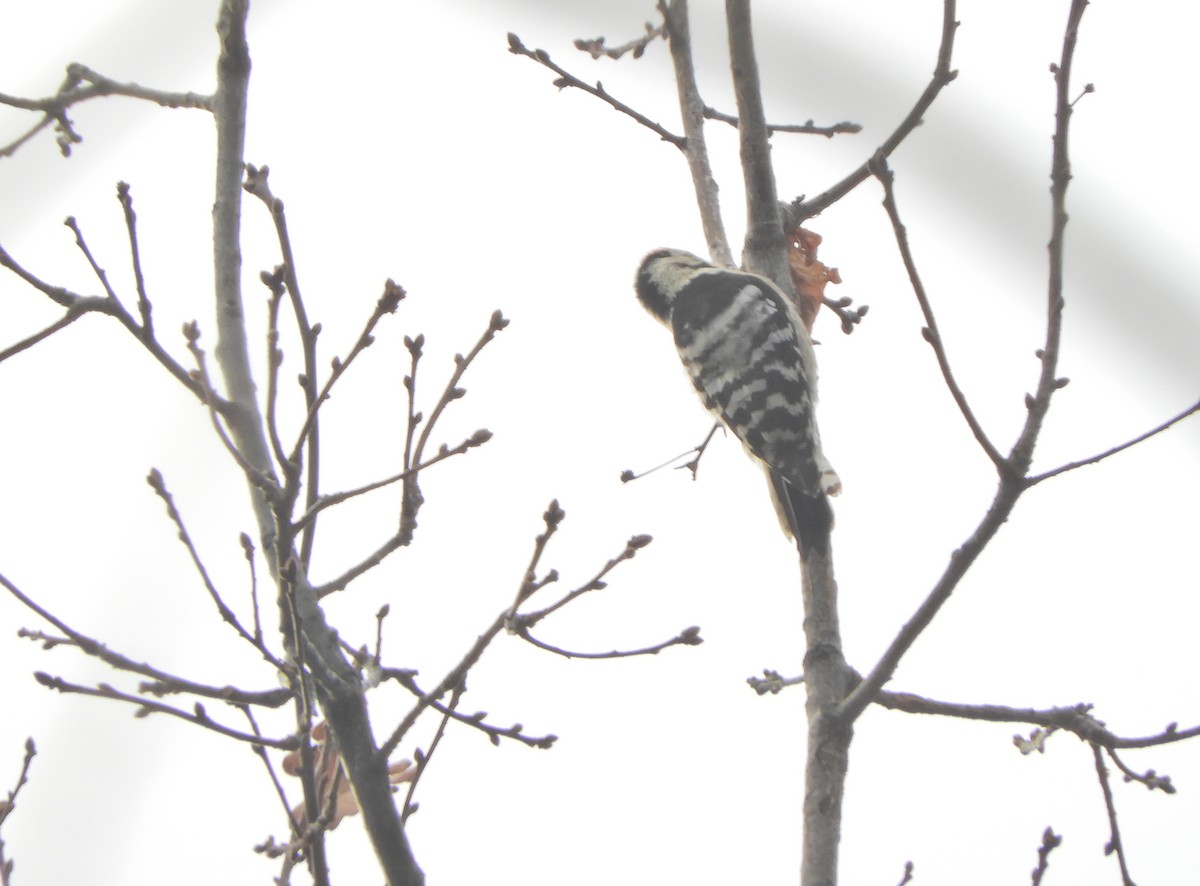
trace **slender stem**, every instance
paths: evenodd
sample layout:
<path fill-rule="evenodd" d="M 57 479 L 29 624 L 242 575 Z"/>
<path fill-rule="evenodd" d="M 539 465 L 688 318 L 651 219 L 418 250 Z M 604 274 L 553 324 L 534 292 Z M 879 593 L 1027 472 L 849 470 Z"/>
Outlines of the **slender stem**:
<path fill-rule="evenodd" d="M 1074 0 L 1064 38 L 1061 64 L 1055 67 L 1058 103 L 1052 165 L 1052 202 L 1053 216 L 1050 256 L 1048 312 L 1045 348 L 1040 352 L 1042 371 L 1036 396 L 1027 396 L 1028 413 L 1025 425 L 1005 463 L 998 488 L 991 506 L 978 528 L 951 557 L 946 570 L 912 618 L 904 626 L 871 672 L 839 707 L 837 715 L 852 720 L 860 714 L 892 676 L 901 659 L 947 601 L 962 578 L 1009 516 L 1027 484 L 1025 477 L 1053 392 L 1058 386 L 1055 374 L 1061 329 L 1063 235 L 1066 223 L 1065 195 L 1071 172 L 1066 141 L 1071 109 L 1069 78 L 1079 21 L 1087 0 Z"/>
<path fill-rule="evenodd" d="M 829 886 L 836 883 L 844 790 L 853 721 L 829 715 L 848 693 L 852 677 L 842 654 L 833 561 L 827 529 L 823 543 L 811 544 L 800 556 L 804 618 L 808 734 L 805 770 L 801 886 Z M 776 188 L 751 27 L 749 0 L 726 0 L 726 12 L 734 86 L 738 109 L 741 158 L 747 198 L 747 230 L 743 260 L 747 269 L 767 276 L 788 292 L 793 289 Z"/>
<path fill-rule="evenodd" d="M 765 275 L 790 292 L 791 283 L 770 148 L 753 40 L 749 0 L 726 0 L 726 11 L 734 89 L 738 108 L 740 157 L 746 194 L 747 224 L 743 261 L 747 270 Z"/>
<path fill-rule="evenodd" d="M 1064 239 L 1068 216 L 1066 210 L 1066 195 L 1071 177 L 1068 136 L 1073 106 L 1070 77 L 1080 22 L 1088 0 L 1073 0 L 1064 37 L 1060 64 L 1054 67 L 1057 101 L 1051 180 L 1052 231 L 1048 246 L 1049 260 L 1046 339 L 1040 354 L 1042 367 L 1035 396 L 1027 398 L 1028 413 L 1024 427 L 1009 456 L 1013 471 L 1023 477 L 1032 461 L 1034 447 L 1048 411 L 1052 395 L 1059 385 L 1056 373 L 1062 329 L 1063 295 Z"/>
<path fill-rule="evenodd" d="M 721 217 L 717 185 L 712 172 L 704 134 L 705 108 L 697 85 L 691 45 L 687 0 L 672 0 L 669 6 L 661 0 L 658 6 L 664 17 L 668 31 L 685 137 L 684 152 L 688 162 L 695 191 L 700 218 L 711 259 L 718 265 L 732 267 L 734 262 Z"/>
<path fill-rule="evenodd" d="M 876 156 L 889 157 L 899 146 L 923 121 L 924 115 L 944 87 L 957 78 L 957 72 L 950 68 L 955 34 L 958 26 L 955 0 L 944 0 L 943 10 L 942 33 L 935 70 L 930 82 L 908 114 L 884 143 L 877 149 Z M 798 224 L 820 213 L 840 200 L 870 176 L 872 160 L 868 160 L 841 181 L 814 198 L 792 206 L 794 224 Z"/>
<path fill-rule="evenodd" d="M 223 0 L 217 27 L 221 42 L 217 90 L 212 101 L 217 131 L 216 181 L 213 214 L 214 259 L 218 333 L 216 355 L 231 405 L 227 418 L 234 441 L 245 460 L 264 475 L 274 476 L 256 397 L 247 339 L 241 287 L 242 256 L 240 247 L 242 178 L 248 84 L 251 65 L 245 31 L 249 0 Z M 262 490 L 252 486 L 249 490 L 272 576 L 278 573 L 273 512 Z"/>
<path fill-rule="evenodd" d="M 992 462 L 1003 473 L 1008 469 L 1004 458 L 992 443 L 967 401 L 953 374 L 936 318 L 922 282 L 909 243 L 905 227 L 900 217 L 894 194 L 894 176 L 887 163 L 886 157 L 879 153 L 872 161 L 872 169 L 884 188 L 884 206 L 891 221 L 900 253 L 916 297 L 927 325 L 922 331 L 933 350 L 947 387 L 976 440 Z"/>

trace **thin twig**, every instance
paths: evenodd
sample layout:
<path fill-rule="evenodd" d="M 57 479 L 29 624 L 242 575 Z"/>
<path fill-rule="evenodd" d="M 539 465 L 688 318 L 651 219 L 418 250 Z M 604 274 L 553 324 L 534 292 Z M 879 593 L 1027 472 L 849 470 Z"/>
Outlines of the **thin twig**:
<path fill-rule="evenodd" d="M 113 317 L 138 339 L 150 354 L 174 377 L 202 402 L 207 402 L 204 388 L 192 378 L 187 370 L 165 351 L 155 338 L 145 335 L 141 326 L 115 298 L 104 296 L 83 296 L 61 287 L 52 286 L 28 271 L 0 246 L 0 266 L 12 271 L 29 285 L 41 292 L 58 305 L 66 309 L 67 313 L 63 320 L 33 337 L 37 340 L 44 338 L 86 313 L 98 313 Z M 0 353 L 0 360 L 22 350 L 37 342 L 28 339 Z M 230 403 L 213 393 L 212 404 L 219 412 L 224 413 L 230 409 Z M 68 219 L 69 226 L 74 219 Z"/>
<path fill-rule="evenodd" d="M 260 470 L 252 464 L 231 436 L 237 429 L 231 425 L 228 433 L 215 404 L 217 395 L 208 374 L 206 355 L 198 343 L 201 336 L 199 325 L 195 320 L 184 324 L 183 331 L 189 352 L 193 355 L 196 367 L 191 375 L 204 392 L 204 403 L 208 407 L 211 424 L 222 444 L 252 485 L 264 495 L 264 499 L 269 501 L 278 497 L 280 491 L 276 479 L 266 470 Z"/>
<path fill-rule="evenodd" d="M 924 115 L 944 87 L 956 78 L 958 72 L 950 69 L 955 33 L 958 25 L 955 0 L 944 0 L 943 9 L 942 32 L 935 69 L 930 82 L 909 113 L 901 122 L 897 128 L 869 159 L 842 180 L 821 194 L 810 200 L 801 199 L 792 204 L 789 227 L 798 225 L 833 205 L 872 175 L 871 164 L 875 158 L 881 156 L 885 158 L 891 155 L 915 128 L 923 122 Z"/>
<path fill-rule="evenodd" d="M 34 676 L 38 683 L 50 689 L 66 693 L 72 693 L 117 700 L 135 705 L 139 708 L 135 715 L 141 717 L 154 713 L 164 713 L 204 727 L 230 738 L 256 745 L 260 745 L 289 751 L 296 747 L 296 738 L 272 739 L 239 731 L 213 720 L 199 702 L 195 704 L 192 712 L 184 711 L 159 702 L 152 701 L 140 696 L 122 692 L 107 684 L 102 683 L 95 687 L 90 687 L 72 683 L 43 672 L 35 672 Z"/>
<path fill-rule="evenodd" d="M 136 227 L 136 215 L 133 209 L 133 203 L 129 185 L 125 182 L 119 182 L 117 186 L 118 199 L 124 211 L 136 289 L 138 294 L 138 308 L 141 319 L 141 329 L 143 338 L 153 338 L 152 309 L 146 291 L 140 256 Z"/>
<path fill-rule="evenodd" d="M 416 809 L 412 801 L 416 788 L 433 755 L 445 732 L 446 727 L 458 705 L 465 690 L 465 675 L 464 681 L 453 687 L 450 698 L 427 752 L 415 755 L 417 767 L 415 773 L 410 782 L 402 807 L 401 820 L 406 823 L 408 818 Z"/>
<path fill-rule="evenodd" d="M 4 823 L 15 807 L 15 801 L 22 788 L 28 781 L 28 775 L 33 759 L 37 755 L 36 744 L 31 736 L 25 742 L 25 753 L 17 781 L 12 789 L 8 793 L 7 802 L 0 804 L 0 826 Z"/>
<path fill-rule="evenodd" d="M 509 33 L 507 38 L 510 52 L 533 60 L 559 75 L 553 84 L 560 89 L 571 87 L 580 89 L 602 100 L 619 112 L 629 117 L 657 134 L 661 139 L 670 143 L 681 149 L 685 147 L 686 139 L 669 131 L 611 95 L 604 88 L 600 81 L 594 86 L 579 79 L 552 61 L 548 53 L 541 49 L 531 50 L 525 47 L 517 35 Z"/>
<path fill-rule="evenodd" d="M 26 740 L 24 758 L 17 782 L 8 793 L 7 800 L 0 803 L 0 828 L 16 807 L 16 799 L 22 788 L 28 781 L 28 775 L 33 758 L 37 753 L 34 741 L 32 737 Z M 0 886 L 10 886 L 10 876 L 14 866 L 13 861 L 5 857 L 4 846 L 4 841 L 0 838 Z"/>
<path fill-rule="evenodd" d="M 1025 487 L 1024 478 L 1053 393 L 1059 385 L 1055 372 L 1061 333 L 1063 236 L 1066 224 L 1065 194 L 1071 176 L 1067 140 L 1070 114 L 1069 79 L 1079 20 L 1087 0 L 1074 0 L 1063 42 L 1062 63 L 1055 67 L 1058 98 L 1052 165 L 1052 195 L 1053 219 L 1050 255 L 1048 314 L 1045 345 L 1041 351 L 1042 371 L 1036 396 L 1027 397 L 1028 415 L 1024 426 L 1007 459 L 993 502 L 977 529 L 951 556 L 949 565 L 913 616 L 902 628 L 871 672 L 838 707 L 837 715 L 850 722 L 862 712 L 891 677 L 903 656 L 933 620 L 971 566 L 1008 518 Z"/>
<path fill-rule="evenodd" d="M 251 747 L 264 765 L 290 824 L 293 838 L 300 836 L 300 824 L 293 816 L 291 812 L 291 806 L 287 798 L 285 789 L 265 748 L 261 745 L 256 745 Z M 261 736 L 261 731 L 253 715 L 252 711 L 248 706 L 240 705 L 239 708 L 248 719 L 252 732 L 257 736 Z"/>
<path fill-rule="evenodd" d="M 317 393 L 314 385 L 314 392 L 309 402 L 308 411 L 297 435 L 291 456 L 293 461 L 298 459 L 300 450 L 306 439 L 310 441 L 316 432 L 319 408 L 329 399 L 333 387 L 360 353 L 374 342 L 373 329 L 383 317 L 396 311 L 400 301 L 405 297 L 405 290 L 392 280 L 388 279 L 372 313 L 366 322 L 365 326 L 344 360 L 334 358 L 331 372 L 323 387 Z M 313 479 L 310 475 L 308 496 L 306 507 L 313 508 L 319 497 L 313 485 Z M 315 452 L 310 448 L 309 460 L 310 466 Z"/>
<path fill-rule="evenodd" d="M 116 653 L 100 642 L 74 629 L 38 604 L 4 576 L 0 574 L 0 584 L 21 603 L 59 630 L 65 636 L 61 638 L 47 636 L 39 632 L 24 630 L 18 632 L 19 636 L 41 642 L 46 649 L 61 645 L 70 645 L 118 670 L 138 674 L 154 682 L 141 684 L 138 690 L 160 695 L 168 692 L 186 692 L 224 701 L 277 707 L 289 698 L 287 690 L 277 689 L 264 692 L 251 692 L 230 687 L 218 687 L 192 682 Z"/>
<path fill-rule="evenodd" d="M 215 586 L 187 530 L 180 513 L 175 505 L 173 497 L 165 485 L 165 481 L 159 469 L 151 469 L 146 481 L 166 506 L 169 518 L 178 530 L 178 537 L 187 550 L 194 567 L 223 620 L 231 626 L 239 635 L 262 653 L 271 664 L 278 668 L 282 668 L 282 664 L 262 646 L 250 632 L 245 629 L 236 615 L 224 601 Z"/>
<path fill-rule="evenodd" d="M 646 655 L 655 655 L 667 648 L 679 645 L 695 646 L 703 642 L 699 634 L 699 627 L 693 626 L 685 629 L 671 639 L 643 648 L 628 650 L 613 650 L 606 652 L 585 652 L 561 648 L 537 639 L 529 633 L 527 625 L 517 618 L 512 624 L 509 631 L 537 648 L 568 658 L 599 660 L 604 659 L 625 658 Z"/>
<path fill-rule="evenodd" d="M 1173 794 L 1177 791 L 1169 775 L 1160 775 L 1154 770 L 1149 770 L 1144 773 L 1137 773 L 1126 765 L 1111 746 L 1104 749 L 1108 755 L 1121 771 L 1126 781 L 1133 781 L 1144 785 L 1150 790 L 1160 790 L 1167 794 Z"/>
<path fill-rule="evenodd" d="M 315 882 L 329 886 L 329 875 L 324 843 L 324 829 L 311 827 L 320 814 L 317 758 L 321 752 L 313 745 L 313 733 L 316 716 L 313 706 L 313 688 L 307 657 L 309 645 L 301 641 L 304 635 L 302 619 L 298 611 L 296 591 L 296 562 L 291 559 L 281 568 L 279 578 L 283 617 L 287 622 L 295 658 L 293 690 L 297 740 L 300 764 L 297 774 L 300 779 L 304 801 L 304 821 L 309 825 L 301 829 L 301 839 L 309 869 Z"/>
<path fill-rule="evenodd" d="M 691 43 L 687 0 L 672 0 L 669 6 L 664 0 L 659 0 L 657 5 L 669 34 L 669 42 L 679 100 L 685 140 L 682 147 L 689 166 L 702 226 L 711 259 L 720 266 L 731 267 L 735 264 L 721 217 L 718 187 L 712 171 L 704 134 L 704 106 L 696 79 Z"/>
<path fill-rule="evenodd" d="M 65 219 L 64 223 L 74 234 L 77 247 L 82 253 L 101 285 L 110 301 L 119 309 L 123 310 L 119 299 L 109 282 L 105 271 L 98 263 L 87 244 L 77 220 L 72 215 Z"/>
<path fill-rule="evenodd" d="M 5 360 L 37 344 L 69 326 L 77 320 L 88 313 L 87 309 L 73 306 L 58 320 L 41 330 L 26 338 L 21 340 L 6 348 L 0 350 L 0 363 Z"/>
<path fill-rule="evenodd" d="M 55 95 L 40 99 L 27 99 L 0 93 L 0 104 L 24 110 L 38 111 L 44 114 L 41 120 L 25 133 L 0 149 L 0 158 L 12 156 L 22 145 L 43 129 L 54 123 L 59 132 L 57 141 L 63 156 L 69 156 L 72 145 L 82 141 L 66 112 L 72 106 L 98 97 L 121 96 L 143 100 L 168 108 L 193 108 L 213 111 L 212 97 L 193 93 L 176 93 L 143 87 L 135 83 L 123 83 L 112 80 L 83 65 L 75 63 L 68 66 L 65 80 Z"/>
<path fill-rule="evenodd" d="M 894 176 L 884 156 L 878 155 L 869 162 L 873 173 L 885 189 L 883 204 L 892 224 L 894 235 L 913 290 L 926 323 L 922 330 L 922 336 L 932 347 L 947 388 L 976 440 L 987 456 L 1002 474 L 1008 469 L 1004 458 L 991 441 L 972 410 L 951 369 L 943 340 L 934 313 L 920 277 L 909 243 L 905 226 L 901 220 L 894 193 Z"/>
<path fill-rule="evenodd" d="M 1157 734 L 1139 737 L 1121 737 L 1110 731 L 1106 726 L 1091 715 L 1091 706 L 1084 704 L 1037 709 L 990 704 L 961 703 L 940 701 L 913 694 L 883 690 L 878 693 L 873 702 L 882 707 L 907 713 L 943 716 L 976 721 L 1026 723 L 1050 729 L 1061 729 L 1077 736 L 1081 739 L 1108 749 L 1141 749 L 1160 746 L 1200 737 L 1200 726 L 1180 730 L 1174 722 Z"/>
<path fill-rule="evenodd" d="M 552 734 L 540 736 L 527 735 L 523 733 L 523 724 L 517 723 L 503 728 L 486 723 L 487 712 L 479 711 L 472 714 L 463 714 L 456 710 L 449 712 L 452 719 L 486 734 L 493 745 L 499 745 L 502 738 L 506 738 L 518 741 L 530 747 L 544 749 L 550 748 L 559 737 Z M 414 671 L 391 668 L 382 668 L 381 673 L 383 679 L 393 679 L 419 699 L 425 701 L 429 708 L 444 714 L 448 712 L 448 707 L 433 699 L 416 684 Z"/>
<path fill-rule="evenodd" d="M 428 439 L 438 420 L 451 401 L 461 398 L 465 394 L 465 390 L 457 386 L 464 374 L 481 352 L 493 339 L 498 332 L 506 328 L 510 321 L 504 317 L 498 309 L 491 315 L 488 327 L 465 357 L 460 354 L 455 354 L 455 368 L 442 394 L 426 422 L 413 451 L 413 460 L 417 463 L 421 462 Z"/>
<path fill-rule="evenodd" d="M 267 359 L 266 426 L 272 453 L 281 471 L 290 476 L 297 469 L 288 463 L 288 457 L 283 448 L 277 417 L 277 406 L 279 391 L 279 373 L 285 356 L 279 346 L 279 311 L 286 288 L 283 280 L 284 271 L 282 266 L 277 266 L 270 272 L 263 271 L 260 275 L 260 280 L 270 293 L 268 299 Z"/>
<path fill-rule="evenodd" d="M 535 612 L 513 617 L 522 628 L 531 628 L 544 618 L 586 593 L 603 589 L 608 585 L 604 580 L 611 571 L 622 562 L 632 559 L 638 551 L 651 543 L 652 537 L 648 535 L 638 535 L 630 538 L 621 553 L 607 562 L 592 579 L 568 593 L 551 605 Z M 535 585 L 532 564 L 526 575 L 526 580 L 518 594 L 513 610 L 531 596 Z M 541 557 L 541 551 L 553 530 L 548 519 L 547 523 L 548 533 L 538 537 L 540 547 L 534 551 L 534 564 Z"/>
<path fill-rule="evenodd" d="M 651 468 L 637 473 L 628 469 L 621 472 L 620 481 L 626 483 L 643 478 L 673 464 L 681 459 L 691 457 L 689 461 L 683 464 L 676 465 L 676 469 L 686 469 L 690 471 L 693 480 L 697 479 L 698 468 L 702 457 L 717 431 L 725 428 L 721 422 L 715 422 L 702 443 Z"/>
<path fill-rule="evenodd" d="M 1091 457 L 1066 464 L 1052 470 L 1036 475 L 1028 477 L 1025 482 L 1029 488 L 1050 478 L 1081 467 L 1095 464 L 1103 460 L 1126 450 L 1165 431 L 1177 423 L 1200 411 L 1200 400 L 1185 410 L 1158 426 L 1132 439 Z"/>
<path fill-rule="evenodd" d="M 586 52 L 594 59 L 598 59 L 603 56 L 614 60 L 631 53 L 633 59 L 637 59 L 641 57 L 650 43 L 659 38 L 666 36 L 666 23 L 654 26 L 647 22 L 644 27 L 645 32 L 642 36 L 633 39 L 617 46 L 608 46 L 605 37 L 601 36 L 593 39 L 575 39 L 574 44 L 575 48 L 581 51 Z"/>
<path fill-rule="evenodd" d="M 518 617 L 517 610 L 536 590 L 558 576 L 553 570 L 540 583 L 536 577 L 536 572 L 549 540 L 566 515 L 556 501 L 552 501 L 543 515 L 544 531 L 536 537 L 530 561 L 524 572 L 513 601 L 480 635 L 456 666 L 450 670 L 434 689 L 418 697 L 418 702 L 403 718 L 380 748 L 381 757 L 386 760 L 424 711 L 462 682 L 490 644 L 501 631 L 512 626 Z M 621 556 L 600 571 L 597 577 L 582 588 L 589 589 L 616 563 L 631 556 Z M 635 545 L 635 550 L 649 542 L 649 536 L 639 536 L 630 540 L 629 545 Z M 698 633 L 691 642 L 698 642 Z M 569 597 L 574 600 L 579 594 L 574 594 Z"/>
<path fill-rule="evenodd" d="M 255 565 L 255 550 L 253 541 L 249 534 L 242 532 L 239 537 L 249 572 L 250 584 L 250 594 L 253 614 L 254 632 L 254 639 L 257 644 L 264 644 L 260 610 L 257 591 L 257 573 Z"/>
<path fill-rule="evenodd" d="M 1135 886 L 1128 869 L 1126 857 L 1117 820 L 1117 814 L 1107 772 L 1100 747 L 1092 745 L 1097 776 L 1103 795 L 1110 827 L 1110 839 L 1105 850 L 1105 854 L 1115 854 L 1121 871 L 1123 886 Z"/>
<path fill-rule="evenodd" d="M 300 379 L 308 411 L 290 457 L 283 460 L 282 468 L 287 474 L 285 493 L 289 498 L 299 493 L 299 479 L 297 468 L 301 463 L 300 452 L 302 446 L 306 451 L 306 506 L 311 506 L 319 495 L 320 460 L 320 437 L 317 411 L 324 398 L 317 394 L 317 340 L 322 326 L 310 323 L 300 288 L 295 258 L 288 230 L 284 202 L 271 193 L 268 180 L 269 170 L 265 165 L 259 168 L 247 163 L 244 189 L 261 200 L 271 213 L 282 258 L 282 281 L 289 295 L 303 351 L 304 367 Z M 300 561 L 306 568 L 310 561 L 315 538 L 316 521 L 306 525 L 301 540 Z"/>
<path fill-rule="evenodd" d="M 863 125 L 846 121 L 826 126 L 817 125 L 811 119 L 802 124 L 772 124 L 768 122 L 766 126 L 768 133 L 809 134 L 821 135 L 830 138 L 838 134 L 855 134 L 861 132 Z M 706 105 L 703 109 L 703 116 L 708 119 L 726 123 L 736 128 L 740 124 L 737 116 L 725 113 Z"/>
<path fill-rule="evenodd" d="M 1049 866 L 1049 857 L 1052 851 L 1059 847 L 1063 840 L 1062 836 L 1054 833 L 1050 826 L 1043 831 L 1042 842 L 1038 850 L 1038 865 L 1033 871 L 1031 876 L 1032 886 L 1040 886 Z"/>
<path fill-rule="evenodd" d="M 1027 416 L 1023 428 L 1008 457 L 1008 461 L 1015 475 L 1025 477 L 1032 462 L 1033 452 L 1051 402 L 1052 394 L 1066 383 L 1057 376 L 1064 304 L 1063 283 L 1065 232 L 1068 220 L 1066 197 L 1071 177 L 1071 166 L 1068 141 L 1071 117 L 1073 113 L 1070 81 L 1073 59 L 1081 19 L 1088 0 L 1073 0 L 1064 36 L 1060 64 L 1052 66 L 1057 95 L 1051 176 L 1051 235 L 1048 247 L 1049 256 L 1046 336 L 1044 345 L 1037 353 L 1041 363 L 1041 370 L 1035 395 L 1026 395 Z"/>
<path fill-rule="evenodd" d="M 414 477 L 431 466 L 451 457 L 462 454 L 487 442 L 493 434 L 486 429 L 480 429 L 453 448 L 444 447 L 433 457 L 421 464 L 386 478 L 351 489 L 323 495 L 302 515 L 292 524 L 297 528 L 301 528 L 319 512 L 353 498 L 394 484 L 399 481 Z"/>

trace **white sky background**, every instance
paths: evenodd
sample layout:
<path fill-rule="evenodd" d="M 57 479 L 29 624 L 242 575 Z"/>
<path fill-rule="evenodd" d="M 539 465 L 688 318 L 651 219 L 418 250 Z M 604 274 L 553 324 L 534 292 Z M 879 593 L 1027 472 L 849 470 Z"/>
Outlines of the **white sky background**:
<path fill-rule="evenodd" d="M 392 473 L 401 453 L 405 333 L 429 340 L 417 385 L 427 411 L 451 367 L 499 306 L 512 321 L 471 371 L 438 439 L 453 444 L 480 426 L 496 432 L 488 446 L 429 471 L 416 545 L 328 603 L 344 638 L 369 643 L 378 606 L 390 602 L 384 658 L 434 684 L 513 597 L 549 499 L 559 498 L 568 516 L 542 564 L 564 575 L 542 602 L 585 581 L 636 532 L 656 541 L 612 575 L 609 587 L 541 624 L 544 640 L 581 650 L 643 647 L 700 624 L 705 645 L 615 662 L 565 661 L 501 636 L 474 672 L 462 708 L 562 739 L 545 752 L 451 728 L 421 786 L 410 838 L 432 885 L 497 879 L 546 884 L 797 881 L 803 750 L 802 690 L 758 699 L 743 681 L 765 667 L 796 674 L 803 655 L 794 553 L 779 533 L 759 473 L 728 438 L 709 448 L 697 483 L 667 471 L 623 487 L 621 469 L 644 469 L 699 442 L 708 428 L 665 333 L 635 304 L 630 279 L 642 253 L 660 244 L 703 250 L 685 163 L 677 151 L 582 92 L 556 93 L 549 72 L 506 51 L 506 30 L 678 131 L 665 44 L 639 62 L 594 61 L 570 48 L 573 37 L 631 38 L 652 13 L 652 2 L 348 4 L 258 2 L 251 12 L 252 79 L 247 160 L 271 165 L 271 187 L 285 201 L 309 316 L 323 323 L 322 362 L 346 352 L 390 275 L 410 293 L 322 413 L 326 491 Z M 0 570 L 68 623 L 132 657 L 204 682 L 270 688 L 274 677 L 219 620 L 143 476 L 161 468 L 226 600 L 245 616 L 249 599 L 237 534 L 252 527 L 244 486 L 195 403 L 110 322 L 92 317 L 0 367 Z M 1122 456 L 1034 489 L 897 672 L 891 687 L 947 700 L 1041 707 L 1088 702 L 1117 733 L 1134 737 L 1200 721 L 1195 633 L 1200 428 L 1191 423 Z M 1074 116 L 1063 375 L 1034 468 L 1047 469 L 1129 439 L 1197 398 L 1196 181 L 1189 173 L 1197 14 L 1176 3 L 1098 2 L 1085 14 L 1074 82 L 1097 84 Z M 165 716 L 136 721 L 120 704 L 49 694 L 29 674 L 137 685 L 70 650 L 43 651 L 14 632 L 46 626 L 8 596 L 0 598 L 0 788 L 10 788 L 29 734 L 41 751 L 3 835 L 19 885 L 268 882 L 277 869 L 250 848 L 285 825 L 262 766 L 246 748 Z M 893 159 L 901 210 L 961 383 L 994 440 L 1006 452 L 1020 424 L 1043 332 L 1053 78 L 1068 3 L 962 3 L 955 62 L 960 75 Z M 811 223 L 846 282 L 832 292 L 872 307 L 863 327 L 847 338 L 830 315 L 818 319 L 825 449 L 845 482 L 835 535 L 846 654 L 864 672 L 918 604 L 989 502 L 995 478 L 942 386 L 873 181 Z M 1022 758 L 1010 744 L 1015 728 L 872 711 L 856 726 L 842 852 L 845 883 L 894 883 L 912 858 L 919 883 L 1026 883 L 1045 826 L 1065 835 L 1047 883 L 1119 882 L 1090 751 L 1071 736 L 1054 736 L 1044 757 Z M 211 124 L 207 115 L 108 98 L 72 112 L 85 141 L 64 161 L 46 133 L 0 164 L 0 244 L 38 275 L 83 293 L 99 291 L 61 219 L 74 214 L 127 306 L 135 304 L 115 181 L 131 182 L 157 329 L 182 359 L 181 321 L 197 318 L 211 351 Z M 759 1 L 755 29 L 771 121 L 861 122 L 859 136 L 774 138 L 780 194 L 818 193 L 863 160 L 907 112 L 933 69 L 942 7 L 935 2 L 829 4 Z M 9 4 L 0 36 L 0 92 L 50 94 L 74 59 L 117 79 L 204 93 L 214 84 L 216 2 Z M 1135 879 L 1176 883 L 1199 866 L 1200 744 L 1125 754 L 1133 768 L 1171 774 L 1181 791 L 1170 797 L 1112 779 Z M 396 497 L 385 492 L 322 521 L 314 578 L 331 576 L 375 547 L 395 523 Z M 732 111 L 720 4 L 696 3 L 692 12 L 701 87 L 709 103 Z M 265 210 L 245 202 L 245 293 L 258 353 L 265 297 L 256 275 L 279 261 Z M 56 318 L 42 296 L 0 275 L 0 340 L 7 344 Z M 377 882 L 377 868 L 356 818 L 331 835 L 332 870 L 340 882 Z M 709 131 L 731 237 L 739 243 L 742 209 L 734 130 L 712 124 Z M 371 698 L 381 731 L 401 717 L 409 700 L 390 687 Z M 0 139 L 6 142 L 33 119 L 4 111 Z M 285 381 L 301 364 L 295 343 L 286 346 Z M 288 712 L 263 722 L 277 736 L 289 730 Z M 427 747 L 433 719 L 413 739 Z"/>

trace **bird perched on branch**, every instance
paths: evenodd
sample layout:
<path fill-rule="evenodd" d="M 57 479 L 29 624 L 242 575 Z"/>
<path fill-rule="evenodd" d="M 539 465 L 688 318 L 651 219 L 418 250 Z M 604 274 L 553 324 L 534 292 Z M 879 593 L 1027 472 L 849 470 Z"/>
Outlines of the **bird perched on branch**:
<path fill-rule="evenodd" d="M 675 344 L 687 373 L 705 404 L 765 467 L 782 527 L 799 543 L 802 554 L 826 546 L 833 515 L 826 496 L 838 494 L 842 482 L 823 455 L 815 416 L 817 371 L 811 340 L 794 304 L 775 283 L 759 275 L 718 267 L 686 251 L 659 248 L 645 256 L 634 281 L 637 297 L 647 310 L 673 332 Z"/>

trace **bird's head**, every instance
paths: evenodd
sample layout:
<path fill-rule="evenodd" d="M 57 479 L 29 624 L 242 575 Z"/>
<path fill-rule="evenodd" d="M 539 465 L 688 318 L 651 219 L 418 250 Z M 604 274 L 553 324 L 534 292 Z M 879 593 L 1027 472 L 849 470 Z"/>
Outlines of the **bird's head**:
<path fill-rule="evenodd" d="M 713 267 L 710 263 L 691 253 L 682 250 L 662 248 L 651 252 L 640 263 L 635 282 L 635 288 L 638 299 L 649 312 L 660 321 L 669 325 L 671 321 L 671 312 L 676 295 L 694 277 L 697 270 Z"/>

